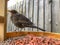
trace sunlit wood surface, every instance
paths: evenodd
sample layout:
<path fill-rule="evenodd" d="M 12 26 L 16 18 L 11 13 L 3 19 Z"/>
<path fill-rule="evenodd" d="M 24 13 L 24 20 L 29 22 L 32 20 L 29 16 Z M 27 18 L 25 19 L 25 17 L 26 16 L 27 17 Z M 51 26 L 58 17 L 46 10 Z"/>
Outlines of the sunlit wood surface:
<path fill-rule="evenodd" d="M 6 34 L 7 38 L 19 36 L 30 34 L 33 34 L 37 36 L 47 36 L 52 38 L 56 38 L 60 39 L 60 34 L 56 33 L 44 32 L 10 32 Z"/>

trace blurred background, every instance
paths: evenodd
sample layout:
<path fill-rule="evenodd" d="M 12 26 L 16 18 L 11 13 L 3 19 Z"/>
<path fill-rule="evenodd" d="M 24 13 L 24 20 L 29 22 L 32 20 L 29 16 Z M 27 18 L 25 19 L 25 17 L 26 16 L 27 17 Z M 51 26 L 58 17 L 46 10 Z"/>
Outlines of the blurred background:
<path fill-rule="evenodd" d="M 7 6 L 8 4 L 8 7 L 15 5 L 17 2 L 24 1 L 22 0 L 9 0 Z"/>

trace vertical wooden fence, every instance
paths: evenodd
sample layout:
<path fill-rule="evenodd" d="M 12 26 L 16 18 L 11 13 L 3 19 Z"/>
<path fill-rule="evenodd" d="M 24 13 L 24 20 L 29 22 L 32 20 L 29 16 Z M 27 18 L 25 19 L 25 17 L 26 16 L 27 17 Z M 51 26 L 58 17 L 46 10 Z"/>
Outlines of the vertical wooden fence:
<path fill-rule="evenodd" d="M 35 25 L 46 30 L 46 31 L 51 32 L 53 31 L 53 32 L 57 32 L 57 29 L 59 31 L 60 28 L 59 27 L 60 27 L 60 24 L 59 23 L 60 21 L 59 20 L 60 18 L 59 15 L 60 13 L 59 12 L 60 11 L 60 0 L 24 0 L 15 4 L 15 5 L 12 6 L 7 9 L 14 9 L 17 10 L 19 13 L 22 13 L 25 16 L 30 19 L 34 24 Z M 21 29 L 14 26 L 14 24 L 12 24 L 11 20 L 10 20 L 10 14 L 8 13 L 8 16 L 7 16 L 7 32 L 10 32 L 11 31 L 11 32 L 16 30 L 16 31 L 41 31 L 37 29 L 34 29 L 34 28 L 25 28 L 21 30 Z M 58 22 L 57 19 L 58 19 Z M 58 14 L 58 15 L 57 15 Z M 59 18 L 59 19 L 58 18 Z M 58 23 L 58 24 L 57 23 Z M 58 25 L 59 24 L 59 25 Z"/>

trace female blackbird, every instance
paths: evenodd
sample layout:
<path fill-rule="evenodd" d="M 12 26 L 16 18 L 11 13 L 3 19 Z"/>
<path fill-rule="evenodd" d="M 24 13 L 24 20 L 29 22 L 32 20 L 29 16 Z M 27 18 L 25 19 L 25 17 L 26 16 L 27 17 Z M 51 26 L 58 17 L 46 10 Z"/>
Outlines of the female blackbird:
<path fill-rule="evenodd" d="M 15 10 L 11 10 L 9 11 L 11 14 L 11 18 L 12 22 L 16 27 L 23 28 L 27 27 L 40 29 L 40 30 L 45 31 L 45 30 L 40 28 L 36 26 L 34 26 L 34 24 L 26 17 L 22 14 L 19 13 Z"/>

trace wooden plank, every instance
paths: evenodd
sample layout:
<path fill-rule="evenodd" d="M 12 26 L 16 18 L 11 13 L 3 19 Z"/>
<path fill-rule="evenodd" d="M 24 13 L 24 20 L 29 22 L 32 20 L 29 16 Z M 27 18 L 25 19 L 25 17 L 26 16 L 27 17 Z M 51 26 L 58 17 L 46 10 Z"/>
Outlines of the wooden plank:
<path fill-rule="evenodd" d="M 39 27 L 43 29 L 43 0 L 40 0 L 39 3 Z"/>
<path fill-rule="evenodd" d="M 49 0 L 45 0 L 45 28 L 47 32 L 51 32 L 51 3 L 49 3 Z"/>
<path fill-rule="evenodd" d="M 6 20 L 5 15 L 8 15 L 6 14 L 7 10 L 6 12 L 7 5 L 6 7 L 7 3 L 7 0 L 0 0 L 0 5 L 1 3 L 0 8 L 0 16 L 3 16 L 4 18 L 4 22 L 2 23 L 0 23 L 0 41 L 4 41 L 2 40 L 6 39 L 6 35 L 5 37 L 6 33 L 6 24 L 5 20 L 6 22 L 5 18 Z"/>
<path fill-rule="evenodd" d="M 53 0 L 52 7 L 52 11 L 53 15 L 52 16 L 53 20 L 52 18 L 53 22 L 53 32 L 58 33 L 60 33 L 60 0 Z"/>
<path fill-rule="evenodd" d="M 4 35 L 4 40 L 6 40 L 6 36 L 7 24 L 7 4 L 8 0 L 6 0 L 2 1 L 6 3 L 2 6 L 4 6 L 4 33 L 3 31 Z"/>
<path fill-rule="evenodd" d="M 55 33 L 47 32 L 8 32 L 10 33 L 6 33 L 7 38 L 9 38 L 19 36 L 30 34 L 33 34 L 37 36 L 48 36 L 48 37 L 60 39 L 60 34 L 59 33 Z"/>

